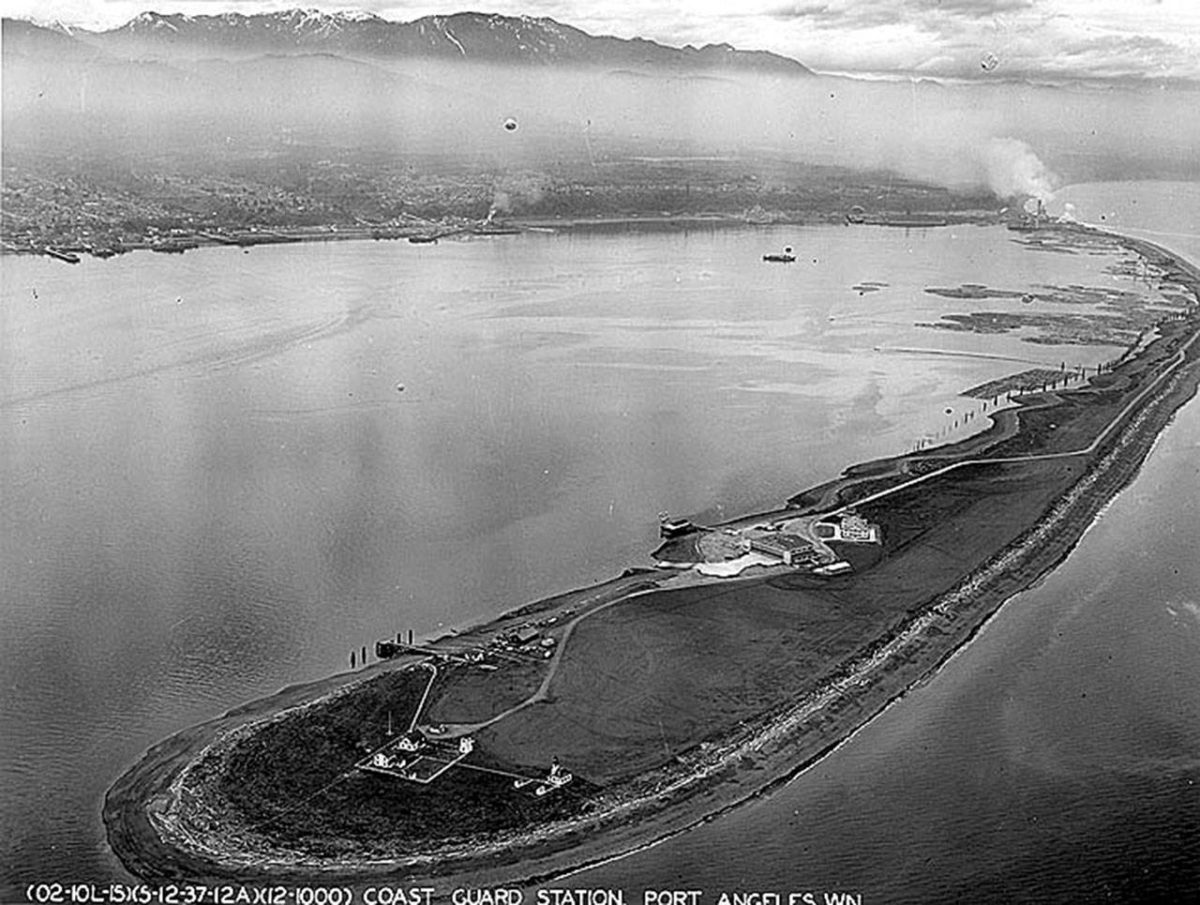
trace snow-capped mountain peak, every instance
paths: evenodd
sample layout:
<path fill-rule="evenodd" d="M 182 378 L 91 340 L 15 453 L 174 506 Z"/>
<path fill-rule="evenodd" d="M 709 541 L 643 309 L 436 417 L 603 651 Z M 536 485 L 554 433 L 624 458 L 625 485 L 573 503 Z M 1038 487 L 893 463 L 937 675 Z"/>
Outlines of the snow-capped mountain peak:
<path fill-rule="evenodd" d="M 160 44 L 164 53 L 189 53 L 208 56 L 259 54 L 326 53 L 389 58 L 440 58 L 523 65 L 560 65 L 698 70 L 735 68 L 803 75 L 808 71 L 796 61 L 767 52 L 743 52 L 726 45 L 711 45 L 700 49 L 668 47 L 649 40 L 594 36 L 546 17 L 516 16 L 467 12 L 428 16 L 409 22 L 393 22 L 359 9 L 327 12 L 314 8 L 297 8 L 273 13 L 204 15 L 141 13 L 122 27 L 94 36 L 123 50 L 153 55 Z"/>

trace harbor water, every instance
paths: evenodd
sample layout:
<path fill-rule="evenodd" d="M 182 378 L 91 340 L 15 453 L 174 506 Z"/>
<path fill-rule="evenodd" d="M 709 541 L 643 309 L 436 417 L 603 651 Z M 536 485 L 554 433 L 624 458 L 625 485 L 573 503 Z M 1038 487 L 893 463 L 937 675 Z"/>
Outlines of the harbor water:
<path fill-rule="evenodd" d="M 963 389 L 1031 366 L 1092 365 L 1120 354 L 1111 346 L 1052 346 L 917 325 L 982 305 L 923 291 L 970 282 L 1025 292 L 1050 283 L 1130 288 L 1136 280 L 1107 271 L 1121 257 L 1036 253 L 999 228 L 774 227 L 770 228 L 513 236 L 437 243 L 336 242 L 64 262 L 6 257 L 0 280 L 0 902 L 34 881 L 94 882 L 127 877 L 106 847 L 99 811 L 105 790 L 145 749 L 173 732 L 282 687 L 349 668 L 349 652 L 406 629 L 426 638 L 649 561 L 659 511 L 714 520 L 769 508 L 849 464 L 978 428 L 981 403 L 959 396 Z M 1036 901 L 1035 883 L 1064 892 L 1076 882 L 1128 884 L 1148 871 L 1168 883 L 1195 877 L 1198 802 L 1196 661 L 1200 653 L 1200 574 L 1186 551 L 1200 527 L 1195 495 L 1200 416 L 1185 408 L 1138 478 L 1051 579 L 1014 602 L 940 674 L 786 789 L 661 846 L 571 878 L 579 886 L 860 890 L 869 901 L 951 901 L 1017 877 L 1010 899 Z M 760 255 L 790 245 L 798 251 L 795 264 L 763 264 Z M 1022 311 L 1018 298 L 988 299 L 984 310 Z M 1182 187 L 1169 192 L 1152 226 L 1160 227 Z M 1127 874 L 1109 864 L 1123 850 Z"/>

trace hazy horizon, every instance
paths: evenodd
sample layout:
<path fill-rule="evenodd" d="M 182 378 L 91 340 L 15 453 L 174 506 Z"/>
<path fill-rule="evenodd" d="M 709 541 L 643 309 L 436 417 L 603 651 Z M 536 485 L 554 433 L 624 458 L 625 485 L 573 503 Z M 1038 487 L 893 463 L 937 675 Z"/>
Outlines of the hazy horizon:
<path fill-rule="evenodd" d="M 1189 36 L 1200 32 L 1200 8 L 1184 0 L 1039 0 L 981 0 L 971 3 L 943 3 L 938 0 L 801 0 L 751 0 L 732 11 L 713 0 L 694 0 L 684 3 L 632 3 L 625 0 L 585 3 L 574 0 L 492 0 L 468 8 L 501 15 L 547 17 L 597 35 L 647 39 L 671 46 L 729 43 L 741 50 L 763 50 L 787 56 L 817 70 L 857 74 L 970 79 L 985 82 L 1008 80 L 1169 79 L 1200 80 L 1200 59 Z M 197 0 L 9 0 L 6 15 L 99 30 L 117 28 L 145 11 L 194 15 L 270 13 L 308 6 L 285 0 L 246 0 L 229 3 Z M 326 0 L 319 9 L 332 13 L 372 14 L 393 22 L 409 22 L 428 15 L 449 15 L 466 10 L 418 0 Z"/>
<path fill-rule="evenodd" d="M 172 154 L 246 155 L 285 142 L 365 153 L 463 160 L 512 172 L 541 172 L 566 163 L 593 170 L 604 160 L 662 153 L 740 157 L 752 173 L 756 156 L 805 165 L 880 170 L 957 190 L 989 189 L 1000 199 L 1024 193 L 1046 198 L 1062 184 L 1118 178 L 1198 178 L 1194 149 L 1200 144 L 1200 88 L 1060 87 L 1023 84 L 949 84 L 854 80 L 836 77 L 710 74 L 355 59 L 332 54 L 168 61 L 94 52 L 64 38 L 63 47 L 10 48 L 4 59 L 3 110 L 6 154 L 73 154 L 123 162 L 140 153 L 169 161 Z M 511 132 L 499 127 L 511 116 L 520 126 Z"/>

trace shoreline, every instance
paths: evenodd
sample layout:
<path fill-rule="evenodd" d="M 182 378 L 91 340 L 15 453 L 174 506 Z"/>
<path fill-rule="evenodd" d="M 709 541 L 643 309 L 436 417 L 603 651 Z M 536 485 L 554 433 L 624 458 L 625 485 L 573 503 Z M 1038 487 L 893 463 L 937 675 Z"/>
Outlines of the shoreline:
<path fill-rule="evenodd" d="M 233 247 L 248 252 L 256 246 L 352 241 L 373 241 L 407 243 L 409 239 L 417 239 L 417 244 L 436 244 L 437 240 L 454 241 L 489 239 L 532 233 L 609 232 L 635 231 L 666 232 L 694 229 L 801 227 L 847 224 L 842 211 L 816 212 L 801 216 L 786 216 L 762 221 L 738 213 L 706 212 L 671 214 L 637 213 L 582 217 L 570 216 L 548 217 L 514 215 L 495 225 L 498 231 L 490 232 L 481 222 L 462 219 L 445 223 L 431 222 L 427 227 L 344 224 L 268 227 L 231 231 L 214 228 L 157 237 L 142 237 L 116 248 L 83 246 L 67 241 L 36 247 L 19 246 L 7 241 L 0 242 L 0 255 L 46 257 L 77 265 L 84 256 L 102 260 L 137 252 L 153 252 L 157 254 L 180 254 L 205 248 Z M 918 229 L 947 228 L 964 225 L 994 225 L 1001 222 L 994 211 L 949 211 L 936 213 L 946 221 L 919 225 L 865 224 L 890 228 Z"/>
<path fill-rule="evenodd" d="M 1100 437 L 1086 468 L 1014 542 L 993 552 L 986 562 L 903 619 L 891 632 L 860 649 L 838 674 L 796 703 L 760 714 L 751 724 L 728 733 L 720 749 L 682 767 L 657 770 L 628 783 L 600 812 L 537 831 L 511 834 L 484 845 L 434 846 L 407 858 L 322 866 L 302 859 L 274 866 L 211 851 L 186 853 L 161 839 L 143 803 L 155 804 L 178 788 L 175 779 L 217 741 L 288 712 L 352 690 L 371 677 L 406 665 L 398 660 L 285 689 L 182 732 L 154 746 L 109 789 L 103 815 L 114 852 L 138 876 L 234 879 L 251 882 L 364 881 L 430 869 L 435 858 L 450 875 L 484 885 L 514 881 L 545 882 L 652 845 L 780 787 L 824 758 L 892 704 L 925 681 L 968 644 L 1009 599 L 1053 570 L 1069 553 L 1108 502 L 1132 479 L 1174 412 L 1194 396 L 1198 381 L 1194 305 L 1189 332 L 1174 364 L 1159 373 L 1133 401 L 1143 404 L 1137 413 L 1126 407 Z M 489 629 L 572 598 L 613 589 L 618 602 L 657 573 L 639 572 L 530 604 L 431 644 Z M 1152 243 L 1107 233 L 1138 254 L 1169 263 L 1195 296 L 1200 296 L 1200 270 Z M 871 462 L 848 467 L 840 478 L 852 482 Z M 579 833 L 600 831 L 600 840 L 578 841 Z M 509 864 L 481 866 L 499 856 L 513 859 Z M 984 434 L 1005 432 L 1002 424 L 994 421 Z M 937 449 L 940 455 L 951 454 L 957 445 Z M 981 434 L 961 442 L 978 446 Z"/>

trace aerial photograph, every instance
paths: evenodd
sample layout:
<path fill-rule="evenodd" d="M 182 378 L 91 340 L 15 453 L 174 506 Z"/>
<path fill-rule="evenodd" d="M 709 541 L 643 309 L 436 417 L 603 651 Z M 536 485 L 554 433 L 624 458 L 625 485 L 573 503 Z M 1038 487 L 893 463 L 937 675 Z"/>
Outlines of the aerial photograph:
<path fill-rule="evenodd" d="M 0 37 L 0 905 L 922 905 L 926 903 L 1184 903 L 1200 891 L 1200 8 L 1193 0 L 534 0 L 316 0 L 5 0 Z"/>

